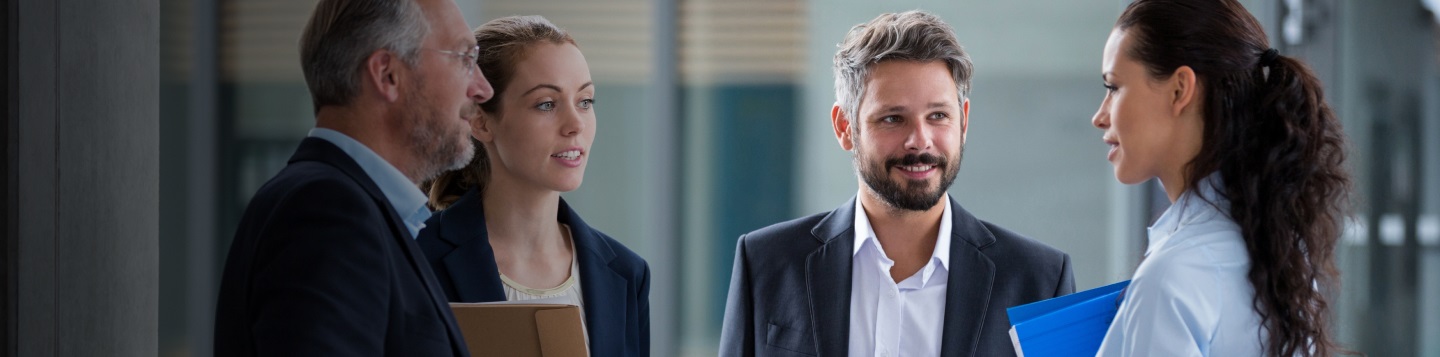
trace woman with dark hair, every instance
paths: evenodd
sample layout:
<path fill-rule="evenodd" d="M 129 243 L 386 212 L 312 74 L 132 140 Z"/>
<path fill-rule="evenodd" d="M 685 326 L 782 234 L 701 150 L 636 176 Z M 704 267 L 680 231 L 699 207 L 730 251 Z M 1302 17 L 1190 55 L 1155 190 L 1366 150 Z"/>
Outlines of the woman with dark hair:
<path fill-rule="evenodd" d="M 1103 131 L 1117 180 L 1131 185 L 1158 178 L 1173 205 L 1149 228 L 1149 246 L 1100 349 L 1099 356 L 1328 356 L 1340 350 L 1329 334 L 1327 291 L 1334 291 L 1338 283 L 1333 254 L 1345 216 L 1351 177 L 1344 166 L 1346 143 L 1340 124 L 1323 97 L 1320 83 L 1306 65 L 1271 48 L 1260 24 L 1236 0 L 1138 0 L 1128 6 L 1111 32 L 1103 53 L 1102 74 L 1106 95 L 1092 123 Z"/>
<path fill-rule="evenodd" d="M 587 225 L 560 195 L 581 185 L 595 135 L 596 120 L 593 108 L 596 90 L 584 57 L 570 35 L 541 16 L 513 16 L 491 20 L 473 32 L 480 51 L 476 60 L 495 90 L 493 99 L 480 105 L 480 115 L 471 122 L 471 136 L 476 140 L 475 155 L 467 167 L 443 174 L 428 184 L 431 206 L 438 210 L 416 238 L 450 302 L 480 302 L 554 299 L 579 306 L 591 356 L 649 356 L 649 267 L 643 259 L 611 237 Z"/>

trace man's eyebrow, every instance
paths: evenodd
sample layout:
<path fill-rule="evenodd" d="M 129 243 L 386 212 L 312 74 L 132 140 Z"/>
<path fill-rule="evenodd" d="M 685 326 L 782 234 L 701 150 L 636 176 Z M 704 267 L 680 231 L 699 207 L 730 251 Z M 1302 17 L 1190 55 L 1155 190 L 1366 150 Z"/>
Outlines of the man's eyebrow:
<path fill-rule="evenodd" d="M 467 50 L 476 46 L 477 43 L 474 37 L 469 35 L 456 37 L 453 41 L 463 46 Z"/>
<path fill-rule="evenodd" d="M 881 114 L 890 114 L 900 112 L 905 112 L 909 110 L 909 107 L 902 105 L 891 105 L 876 113 Z M 944 108 L 951 107 L 954 103 L 946 101 L 935 102 L 927 103 L 926 108 L 929 109 Z"/>
<path fill-rule="evenodd" d="M 882 114 L 888 114 L 900 112 L 904 112 L 908 110 L 908 107 L 901 105 L 892 105 L 885 108 L 877 113 Z"/>

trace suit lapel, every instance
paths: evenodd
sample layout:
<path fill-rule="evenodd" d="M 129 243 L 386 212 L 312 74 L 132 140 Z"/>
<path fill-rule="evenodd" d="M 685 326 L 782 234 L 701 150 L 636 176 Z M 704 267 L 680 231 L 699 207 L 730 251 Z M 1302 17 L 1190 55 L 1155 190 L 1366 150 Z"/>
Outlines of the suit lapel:
<path fill-rule="evenodd" d="M 992 260 L 982 252 L 982 248 L 995 241 L 994 237 L 975 217 L 951 200 L 952 210 L 952 239 L 949 265 L 950 271 L 946 294 L 945 319 L 942 335 L 941 356 L 973 356 L 976 352 L 988 309 L 995 273 L 995 266 Z"/>
<path fill-rule="evenodd" d="M 814 331 L 818 356 L 844 356 L 848 351 L 850 299 L 852 282 L 854 202 L 853 197 L 850 202 L 825 217 L 810 232 L 822 245 L 806 257 L 806 274 L 807 294 L 811 310 L 811 325 Z"/>
<path fill-rule="evenodd" d="M 493 251 L 486 241 L 480 241 L 458 247 L 441 260 L 449 273 L 459 301 L 468 302 L 485 302 L 504 301 L 505 297 L 503 289 L 503 284 L 499 277 L 498 266 L 494 259 Z"/>
<path fill-rule="evenodd" d="M 606 242 L 573 211 L 562 198 L 559 207 L 559 219 L 570 227 L 575 244 L 580 274 L 582 293 L 585 304 L 584 314 L 590 343 L 590 354 L 596 356 L 619 356 L 624 354 L 627 314 L 630 288 L 626 279 L 609 266 L 616 255 Z M 618 343 L 599 343 L 599 341 L 622 341 Z"/>
<path fill-rule="evenodd" d="M 488 241 L 488 233 L 484 215 L 482 199 L 477 189 L 472 189 L 442 213 L 439 239 L 455 247 L 439 259 L 445 267 L 459 301 L 468 302 L 489 302 L 506 300 L 493 249 Z"/>
<path fill-rule="evenodd" d="M 289 162 L 308 161 L 324 162 L 341 170 L 362 186 L 375 202 L 381 206 L 394 239 L 396 239 L 411 266 L 411 270 L 419 275 L 438 314 L 444 317 L 447 331 L 454 349 L 460 355 L 466 350 L 463 337 L 455 324 L 453 316 L 437 280 L 422 255 L 420 247 L 416 243 L 393 206 L 374 182 L 351 157 L 338 147 L 324 139 L 309 137 L 302 141 L 296 153 Z"/>
<path fill-rule="evenodd" d="M 395 223 L 401 223 L 397 220 L 392 220 L 392 230 L 398 228 L 405 231 L 396 237 L 403 239 L 403 248 L 409 256 L 412 266 L 422 277 L 427 291 L 439 314 L 445 318 L 445 324 L 453 346 L 459 354 L 466 354 L 467 348 L 464 343 L 464 338 L 455 321 L 447 300 L 434 274 L 421 254 L 418 245 L 408 236 L 408 231 L 402 227 L 396 227 Z M 392 219 L 397 218 L 392 211 Z"/>

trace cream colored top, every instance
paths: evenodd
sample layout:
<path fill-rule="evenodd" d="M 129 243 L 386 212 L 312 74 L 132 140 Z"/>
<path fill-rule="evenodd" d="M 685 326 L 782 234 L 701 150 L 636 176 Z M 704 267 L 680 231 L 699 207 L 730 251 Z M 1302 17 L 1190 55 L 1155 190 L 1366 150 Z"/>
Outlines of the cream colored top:
<path fill-rule="evenodd" d="M 578 253 L 575 248 L 572 237 L 569 241 L 572 253 L 569 278 L 557 286 L 546 289 L 537 289 L 525 286 L 513 280 L 501 273 L 500 276 L 507 301 L 519 301 L 541 299 L 552 299 L 559 298 L 567 304 L 578 306 L 581 314 L 582 330 L 586 336 L 586 344 L 588 349 L 588 327 L 586 327 L 584 309 L 583 296 L 581 292 L 580 275 L 578 267 Z M 569 229 L 567 225 L 566 229 L 568 235 Z"/>
<path fill-rule="evenodd" d="M 538 289 L 527 287 L 509 278 L 502 273 L 500 275 L 507 301 L 518 301 L 539 299 L 562 298 L 568 303 L 581 307 L 582 315 L 584 307 L 581 289 L 577 259 L 572 257 L 572 263 L 570 269 L 570 277 L 556 287 L 545 289 Z"/>

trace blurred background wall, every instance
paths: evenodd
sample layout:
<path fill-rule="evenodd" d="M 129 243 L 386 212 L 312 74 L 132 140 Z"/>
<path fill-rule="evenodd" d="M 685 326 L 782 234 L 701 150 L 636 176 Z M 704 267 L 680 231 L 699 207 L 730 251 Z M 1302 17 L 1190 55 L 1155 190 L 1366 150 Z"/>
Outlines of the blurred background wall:
<path fill-rule="evenodd" d="M 951 23 L 976 65 L 967 156 L 951 194 L 977 216 L 1039 239 L 1072 254 L 1079 290 L 1127 278 L 1142 251 L 1144 227 L 1168 204 L 1155 183 L 1124 187 L 1114 181 L 1099 134 L 1089 123 L 1104 93 L 1099 80 L 1100 52 L 1113 22 L 1127 0 L 940 1 L 790 0 L 457 0 L 471 27 L 503 15 L 540 14 L 572 32 L 589 62 L 597 86 L 597 137 L 583 187 L 565 196 L 592 225 L 616 237 L 647 259 L 652 267 L 652 349 L 655 356 L 714 356 L 736 238 L 741 234 L 779 221 L 837 208 L 858 190 L 849 156 L 835 143 L 827 116 L 834 99 L 830 60 L 847 29 L 883 13 L 925 8 Z M 1357 175 L 1357 209 L 1340 250 L 1344 289 L 1333 292 L 1339 337 L 1347 346 L 1377 356 L 1440 356 L 1440 277 L 1440 85 L 1435 8 L 1430 0 L 1245 0 L 1283 54 L 1300 56 L 1317 69 L 1352 141 L 1351 162 Z M 209 356 L 217 280 L 240 212 L 258 186 L 279 170 L 314 120 L 298 62 L 298 38 L 314 0 L 160 0 L 160 245 L 159 348 L 161 356 Z"/>

